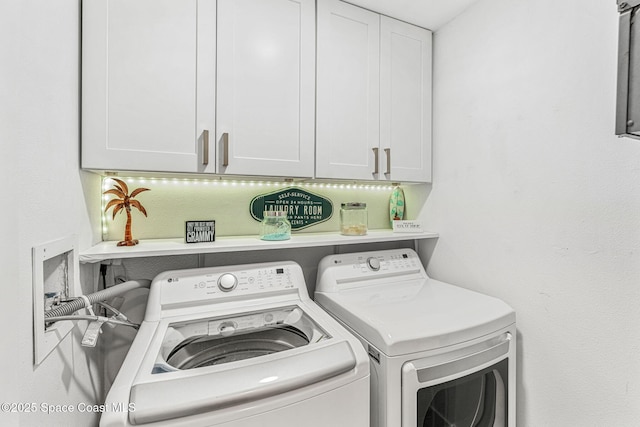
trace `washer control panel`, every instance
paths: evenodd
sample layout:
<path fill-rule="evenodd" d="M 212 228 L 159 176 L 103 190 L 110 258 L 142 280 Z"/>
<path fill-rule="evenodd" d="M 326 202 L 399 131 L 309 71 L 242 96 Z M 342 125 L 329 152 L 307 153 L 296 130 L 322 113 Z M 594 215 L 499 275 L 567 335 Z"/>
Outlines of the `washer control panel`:
<path fill-rule="evenodd" d="M 161 306 L 187 303 L 191 305 L 201 302 L 211 304 L 212 300 L 235 299 L 248 298 L 277 293 L 302 292 L 307 296 L 307 290 L 301 268 L 295 263 L 277 264 L 258 264 L 244 266 L 252 268 L 242 268 L 220 267 L 170 271 L 160 274 L 154 279 L 151 292 L 158 292 Z"/>

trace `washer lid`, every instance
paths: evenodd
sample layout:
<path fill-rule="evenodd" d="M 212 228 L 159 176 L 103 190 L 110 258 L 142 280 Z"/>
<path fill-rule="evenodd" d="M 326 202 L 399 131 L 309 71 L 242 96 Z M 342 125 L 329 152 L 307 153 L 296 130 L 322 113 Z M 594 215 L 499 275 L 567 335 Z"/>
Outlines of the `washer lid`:
<path fill-rule="evenodd" d="M 509 326 L 515 322 L 515 311 L 504 302 L 495 298 L 432 279 L 417 280 L 369 286 L 337 293 L 316 292 L 315 299 L 319 304 L 388 356 L 395 356 L 439 348 L 473 339 Z"/>
<path fill-rule="evenodd" d="M 142 424 L 186 417 L 218 410 L 276 396 L 321 382 L 353 370 L 356 366 L 356 357 L 349 342 L 342 340 L 335 341 L 331 340 L 311 351 L 283 354 L 281 358 L 265 358 L 262 362 L 244 365 L 236 364 L 220 370 L 206 370 L 196 375 L 185 376 L 181 375 L 160 381 L 152 379 L 135 383 L 131 386 L 130 403 L 135 405 L 135 410 L 129 413 L 131 424 Z"/>
<path fill-rule="evenodd" d="M 305 303 L 271 307 L 207 318 L 163 320 L 142 337 L 150 338 L 140 362 L 135 361 L 137 373 L 126 389 L 126 394 L 136 410 L 128 413 L 132 425 L 164 421 L 213 412 L 221 409 L 250 404 L 330 380 L 337 385 L 353 381 L 356 376 L 368 376 L 368 359 L 357 340 L 345 331 L 325 312 L 310 301 Z M 152 322 L 144 321 L 141 327 L 148 327 Z M 291 332 L 293 336 L 282 335 L 281 332 Z"/>

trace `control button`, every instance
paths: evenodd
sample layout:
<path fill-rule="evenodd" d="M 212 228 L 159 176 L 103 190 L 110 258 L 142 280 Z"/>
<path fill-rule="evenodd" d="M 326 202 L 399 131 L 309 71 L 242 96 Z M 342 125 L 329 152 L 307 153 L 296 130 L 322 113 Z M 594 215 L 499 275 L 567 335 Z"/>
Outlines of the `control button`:
<path fill-rule="evenodd" d="M 237 286 L 238 282 L 236 276 L 230 273 L 225 273 L 219 277 L 217 284 L 220 289 L 225 292 L 228 292 L 232 290 Z"/>
<path fill-rule="evenodd" d="M 380 262 L 378 259 L 373 257 L 369 257 L 367 260 L 367 264 L 370 269 L 374 271 L 378 271 L 380 268 Z"/>

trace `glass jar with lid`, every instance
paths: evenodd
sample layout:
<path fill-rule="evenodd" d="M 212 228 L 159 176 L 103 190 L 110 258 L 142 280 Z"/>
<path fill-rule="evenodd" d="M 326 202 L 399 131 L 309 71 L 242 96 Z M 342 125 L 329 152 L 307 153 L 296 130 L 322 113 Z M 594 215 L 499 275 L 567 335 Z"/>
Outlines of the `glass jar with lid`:
<path fill-rule="evenodd" d="M 291 225 L 287 218 L 287 213 L 283 211 L 264 211 L 260 237 L 263 240 L 273 241 L 286 240 L 290 239 L 291 233 Z"/>
<path fill-rule="evenodd" d="M 361 235 L 366 235 L 368 227 L 368 216 L 366 203 L 356 202 L 350 202 L 348 203 L 342 203 L 340 211 L 341 234 L 350 236 Z"/>

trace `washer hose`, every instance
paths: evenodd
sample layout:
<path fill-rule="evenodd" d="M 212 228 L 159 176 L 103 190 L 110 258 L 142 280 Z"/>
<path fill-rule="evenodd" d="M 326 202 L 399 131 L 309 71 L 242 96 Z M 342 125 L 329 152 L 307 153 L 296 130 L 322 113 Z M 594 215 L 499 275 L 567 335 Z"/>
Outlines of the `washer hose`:
<path fill-rule="evenodd" d="M 45 313 L 45 322 L 47 318 L 70 315 L 81 309 L 86 308 L 90 305 L 108 300 L 116 296 L 137 288 L 149 288 L 151 281 L 146 279 L 139 279 L 135 280 L 130 280 L 125 282 L 97 292 L 84 296 L 78 297 L 68 302 L 61 306 L 46 312 Z"/>
<path fill-rule="evenodd" d="M 120 325 L 129 326 L 135 329 L 138 329 L 140 325 L 127 321 L 120 320 L 116 318 L 108 318 L 103 316 L 89 315 L 69 315 L 65 316 L 61 316 L 53 317 L 48 318 L 48 322 L 55 322 L 65 320 L 77 321 L 78 320 L 97 321 L 116 325 Z"/>

